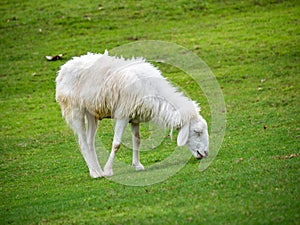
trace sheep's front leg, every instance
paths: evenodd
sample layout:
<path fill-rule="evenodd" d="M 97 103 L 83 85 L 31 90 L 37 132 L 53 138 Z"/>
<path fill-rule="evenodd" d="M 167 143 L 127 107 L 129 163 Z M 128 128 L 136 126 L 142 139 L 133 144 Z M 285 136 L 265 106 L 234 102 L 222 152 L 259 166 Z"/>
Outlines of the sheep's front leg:
<path fill-rule="evenodd" d="M 104 172 L 105 176 L 112 176 L 113 174 L 113 162 L 117 152 L 119 149 L 121 144 L 122 136 L 127 125 L 129 121 L 124 119 L 125 120 L 117 120 L 116 122 L 114 134 L 114 137 L 112 145 L 112 150 L 110 154 L 109 158 L 104 168 Z"/>
<path fill-rule="evenodd" d="M 133 149 L 132 164 L 136 171 L 143 170 L 144 170 L 144 166 L 140 163 L 139 151 L 140 143 L 140 135 L 139 124 L 132 123 L 131 125 L 132 127 L 132 135 Z"/>

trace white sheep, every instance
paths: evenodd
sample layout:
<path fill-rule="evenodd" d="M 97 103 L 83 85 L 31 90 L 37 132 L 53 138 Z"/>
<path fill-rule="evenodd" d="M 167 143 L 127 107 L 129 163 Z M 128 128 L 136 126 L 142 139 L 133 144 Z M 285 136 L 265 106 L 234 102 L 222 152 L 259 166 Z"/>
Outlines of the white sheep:
<path fill-rule="evenodd" d="M 139 154 L 140 137 L 139 130 L 139 123 L 143 122 L 152 121 L 167 128 L 179 130 L 177 141 L 178 146 L 186 145 L 192 153 L 194 157 L 200 159 L 208 156 L 208 136 L 207 123 L 199 114 L 199 108 L 196 103 L 186 97 L 175 88 L 162 76 L 160 71 L 151 64 L 146 62 L 141 58 L 124 60 L 126 59 L 109 56 L 107 51 L 103 54 L 95 54 L 89 53 L 80 57 L 75 57 L 62 66 L 56 79 L 56 100 L 60 104 L 63 116 L 74 131 L 78 138 L 81 151 L 89 169 L 90 175 L 94 178 L 113 175 L 113 162 L 116 154 L 120 146 L 123 133 L 127 124 L 131 123 L 132 130 L 133 150 L 132 164 L 136 170 L 144 170 L 144 166 L 140 163 Z M 94 143 L 95 136 L 98 124 L 103 118 L 112 118 L 116 120 L 114 135 L 111 153 L 103 171 L 100 166 L 97 158 Z"/>

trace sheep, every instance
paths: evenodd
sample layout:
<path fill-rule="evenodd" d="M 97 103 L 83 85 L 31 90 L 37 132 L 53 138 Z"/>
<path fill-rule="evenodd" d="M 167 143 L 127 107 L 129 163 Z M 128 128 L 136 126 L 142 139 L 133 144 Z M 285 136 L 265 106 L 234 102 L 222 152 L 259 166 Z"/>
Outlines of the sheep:
<path fill-rule="evenodd" d="M 144 170 L 144 166 L 141 164 L 139 154 L 140 136 L 139 123 L 151 121 L 172 131 L 178 129 L 177 145 L 187 147 L 195 158 L 200 159 L 207 157 L 209 149 L 209 138 L 207 124 L 205 120 L 199 113 L 200 109 L 197 103 L 186 97 L 173 86 L 162 76 L 160 71 L 155 67 L 142 58 L 125 59 L 121 57 L 109 56 L 107 50 L 102 54 L 88 53 L 82 56 L 73 58 L 63 65 L 58 72 L 56 80 L 56 100 L 61 107 L 62 115 L 77 136 L 81 152 L 89 169 L 90 177 L 95 178 L 113 175 L 113 164 L 116 154 L 120 147 L 123 133 L 128 123 L 131 124 L 133 147 L 132 164 L 136 171 Z M 97 158 L 94 141 L 99 121 L 105 118 L 110 118 L 116 120 L 112 145 L 112 149 L 107 162 L 102 170 Z"/>

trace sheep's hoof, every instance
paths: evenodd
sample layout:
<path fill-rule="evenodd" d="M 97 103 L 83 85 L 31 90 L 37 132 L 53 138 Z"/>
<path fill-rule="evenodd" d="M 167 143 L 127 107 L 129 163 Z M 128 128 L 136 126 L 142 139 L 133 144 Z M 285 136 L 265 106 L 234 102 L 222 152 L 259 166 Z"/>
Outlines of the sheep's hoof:
<path fill-rule="evenodd" d="M 90 176 L 93 178 L 100 178 L 104 176 L 104 173 L 102 171 L 98 172 L 93 170 L 90 171 Z"/>
<path fill-rule="evenodd" d="M 133 165 L 133 166 L 137 172 L 138 171 L 144 170 L 144 166 L 143 165 L 139 163 L 138 165 Z"/>
<path fill-rule="evenodd" d="M 104 175 L 105 177 L 109 177 L 113 176 L 113 171 L 112 167 L 108 166 L 105 166 L 104 169 Z"/>
<path fill-rule="evenodd" d="M 111 170 L 107 170 L 109 171 L 104 171 L 104 175 L 105 177 L 109 177 L 113 176 L 113 171 Z"/>

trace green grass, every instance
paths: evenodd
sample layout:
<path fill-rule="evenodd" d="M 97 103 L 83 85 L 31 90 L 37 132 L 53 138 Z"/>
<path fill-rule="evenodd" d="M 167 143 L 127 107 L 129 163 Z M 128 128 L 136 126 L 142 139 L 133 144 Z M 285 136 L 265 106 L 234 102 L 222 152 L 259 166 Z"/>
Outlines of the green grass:
<path fill-rule="evenodd" d="M 300 217 L 299 190 L 300 185 L 299 170 L 300 105 L 299 101 L 300 25 L 300 1 L 261 0 L 239 1 L 232 0 L 220 1 L 187 1 L 183 0 L 171 1 L 54 1 L 34 0 L 30 1 L 2 0 L 0 4 L 0 41 L 1 45 L 0 62 L 0 117 L 1 125 L 0 148 L 0 224 L 7 224 L 224 224 L 299 224 Z M 208 64 L 217 78 L 224 94 L 227 110 L 227 126 L 225 138 L 218 155 L 205 172 L 198 172 L 199 162 L 192 159 L 177 174 L 162 182 L 151 186 L 133 187 L 123 185 L 104 179 L 91 179 L 72 132 L 62 119 L 59 107 L 55 101 L 55 76 L 60 66 L 73 56 L 112 49 L 135 40 L 160 40 L 177 43 L 193 51 Z M 190 96 L 201 103 L 203 114 L 210 122 L 210 114 L 206 98 L 197 89 L 191 80 L 176 69 L 163 65 L 159 65 L 165 76 L 183 89 Z M 166 157 L 177 143 L 164 137 L 162 145 L 150 152 L 142 152 L 142 162 L 147 166 Z M 104 121 L 99 130 L 99 137 L 108 149 L 112 138 L 112 130 L 110 121 Z M 120 160 L 130 164 L 130 150 L 123 147 L 119 155 Z M 43 56 L 64 53 L 63 61 L 47 62 Z"/>

